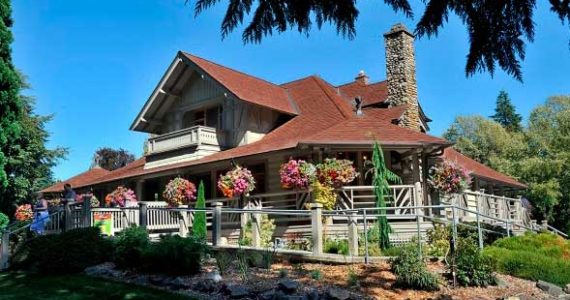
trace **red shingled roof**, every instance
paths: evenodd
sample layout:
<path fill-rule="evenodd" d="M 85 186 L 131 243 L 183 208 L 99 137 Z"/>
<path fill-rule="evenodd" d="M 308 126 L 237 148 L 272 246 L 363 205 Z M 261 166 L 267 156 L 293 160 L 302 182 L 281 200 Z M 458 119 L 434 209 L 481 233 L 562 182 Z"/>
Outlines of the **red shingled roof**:
<path fill-rule="evenodd" d="M 375 104 L 384 102 L 388 99 L 387 86 L 386 81 L 384 81 L 368 84 L 364 84 L 358 81 L 354 81 L 337 87 L 342 95 L 347 99 L 345 100 L 351 101 L 358 96 L 362 97 L 363 102 L 363 106 L 367 106 Z"/>
<path fill-rule="evenodd" d="M 41 191 L 45 193 L 53 193 L 62 192 L 64 189 L 64 184 L 69 183 L 73 187 L 79 187 L 88 185 L 92 182 L 94 182 L 98 179 L 112 172 L 101 168 L 92 168 L 92 169 L 61 182 L 59 182 Z"/>
<path fill-rule="evenodd" d="M 182 52 L 183 55 L 202 69 L 215 80 L 225 87 L 241 100 L 262 106 L 268 107 L 286 113 L 296 115 L 297 111 L 292 101 L 289 97 L 285 89 L 277 85 L 250 75 L 226 67 L 196 56 Z"/>
<path fill-rule="evenodd" d="M 489 180 L 496 181 L 503 183 L 507 185 L 522 189 L 527 188 L 527 185 L 519 182 L 515 179 L 511 177 L 499 172 L 476 161 L 464 155 L 452 148 L 446 148 L 444 151 L 443 157 L 451 161 L 455 162 L 470 171 L 471 171 L 474 176 Z"/>
<path fill-rule="evenodd" d="M 301 140 L 301 143 L 324 144 L 371 144 L 376 140 L 385 145 L 422 145 L 426 144 L 447 145 L 451 145 L 450 141 L 395 125 L 392 121 L 399 119 L 406 108 L 401 106 L 393 108 L 372 108 L 364 109 L 362 116 L 353 116 L 346 120 L 308 137 Z"/>

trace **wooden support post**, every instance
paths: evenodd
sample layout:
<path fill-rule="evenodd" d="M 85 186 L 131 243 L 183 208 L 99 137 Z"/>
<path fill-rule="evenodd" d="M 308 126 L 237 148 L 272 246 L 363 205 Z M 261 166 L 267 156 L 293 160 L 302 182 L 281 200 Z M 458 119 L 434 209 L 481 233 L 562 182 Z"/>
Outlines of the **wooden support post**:
<path fill-rule="evenodd" d="M 213 246 L 219 246 L 222 244 L 221 227 L 222 219 L 221 221 L 222 215 L 222 209 L 223 203 L 221 202 L 215 202 L 214 205 L 212 223 L 212 228 Z"/>
<path fill-rule="evenodd" d="M 350 216 L 348 218 L 348 234 L 349 254 L 352 256 L 358 256 L 358 234 L 357 223 L 358 221 L 356 212 L 352 212 Z"/>
<path fill-rule="evenodd" d="M 251 221 L 252 229 L 252 246 L 256 248 L 262 247 L 261 242 L 261 214 L 259 213 L 254 213 L 253 212 Z M 255 207 L 256 210 L 260 209 L 258 208 L 260 207 Z M 268 245 L 263 245 L 266 246 Z"/>
<path fill-rule="evenodd" d="M 144 201 L 143 197 L 144 185 L 144 180 L 142 179 L 140 179 L 136 181 L 135 192 L 137 199 L 139 202 Z"/>
<path fill-rule="evenodd" d="M 180 205 L 178 208 L 182 210 L 179 213 L 179 236 L 183 237 L 187 237 L 188 235 L 188 229 L 190 225 L 189 222 L 188 213 L 187 208 L 188 210 L 188 205 Z"/>
<path fill-rule="evenodd" d="M 63 230 L 64 232 L 69 230 L 72 229 L 73 223 L 72 211 L 71 206 L 71 204 L 68 200 L 65 204 L 64 209 L 64 217 L 65 223 L 64 221 L 64 226 Z"/>
<path fill-rule="evenodd" d="M 0 271 L 2 271 L 8 268 L 9 266 L 10 246 L 9 248 L 10 242 L 10 233 L 6 232 L 3 232 L 2 235 L 0 247 Z"/>
<path fill-rule="evenodd" d="M 422 194 L 423 194 L 422 188 L 422 184 L 419 182 L 415 182 L 414 187 L 414 200 L 415 198 L 414 206 L 422 206 L 423 204 L 423 198 Z M 423 217 L 419 218 L 420 215 L 424 215 L 424 210 L 422 209 L 416 209 L 416 215 L 418 215 L 419 221 L 423 223 Z"/>
<path fill-rule="evenodd" d="M 82 211 L 83 223 L 83 227 L 86 228 L 91 227 L 91 196 L 87 196 L 83 198 Z"/>
<path fill-rule="evenodd" d="M 148 224 L 148 204 L 145 202 L 139 202 L 139 226 L 146 229 Z"/>
<path fill-rule="evenodd" d="M 318 256 L 322 255 L 323 251 L 323 232 L 322 211 L 323 205 L 319 203 L 312 203 L 310 208 L 311 210 L 312 239 L 313 241 L 313 255 Z"/>

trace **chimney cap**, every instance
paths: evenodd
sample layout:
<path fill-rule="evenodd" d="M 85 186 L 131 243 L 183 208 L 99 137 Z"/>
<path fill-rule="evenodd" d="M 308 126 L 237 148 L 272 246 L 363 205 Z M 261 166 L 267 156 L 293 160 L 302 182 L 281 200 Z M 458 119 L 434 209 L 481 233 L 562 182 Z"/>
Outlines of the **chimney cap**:
<path fill-rule="evenodd" d="M 367 74 L 366 74 L 364 70 L 360 70 L 355 78 L 356 81 L 362 84 L 366 85 L 368 84 L 368 80 L 369 78 Z"/>
<path fill-rule="evenodd" d="M 403 23 L 396 23 L 398 24 L 394 24 L 389 31 L 384 34 L 384 37 L 388 37 L 394 35 L 402 33 L 404 33 L 412 37 L 416 37 L 415 36 Z"/>

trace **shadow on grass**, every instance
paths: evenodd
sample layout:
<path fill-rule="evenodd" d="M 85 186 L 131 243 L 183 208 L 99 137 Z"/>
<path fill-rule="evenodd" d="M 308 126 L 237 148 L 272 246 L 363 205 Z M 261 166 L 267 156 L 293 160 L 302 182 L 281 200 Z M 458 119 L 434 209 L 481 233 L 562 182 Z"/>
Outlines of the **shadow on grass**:
<path fill-rule="evenodd" d="M 24 273 L 2 273 L 0 276 L 0 299 L 5 300 L 23 299 L 62 300 L 95 300 L 108 299 L 135 300 L 139 299 L 152 300 L 162 300 L 166 299 L 179 300 L 187 300 L 192 298 L 177 294 L 168 293 L 163 291 L 126 284 L 112 282 L 101 279 L 93 278 L 81 275 L 46 276 Z"/>

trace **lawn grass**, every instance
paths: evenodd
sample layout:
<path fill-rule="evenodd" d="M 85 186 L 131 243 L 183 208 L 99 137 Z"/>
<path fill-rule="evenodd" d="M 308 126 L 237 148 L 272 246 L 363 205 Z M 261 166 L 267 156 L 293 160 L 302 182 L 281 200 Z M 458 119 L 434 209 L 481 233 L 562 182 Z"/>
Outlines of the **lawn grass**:
<path fill-rule="evenodd" d="M 188 300 L 192 298 L 177 294 L 170 293 L 154 289 L 141 287 L 128 284 L 117 283 L 81 275 L 46 276 L 24 273 L 0 273 L 0 299 L 5 300 L 28 299 L 32 300 L 36 299 L 49 300 L 91 300 L 113 299 L 132 300 L 140 299 L 151 300 L 162 300 L 166 299 L 173 300 Z"/>

